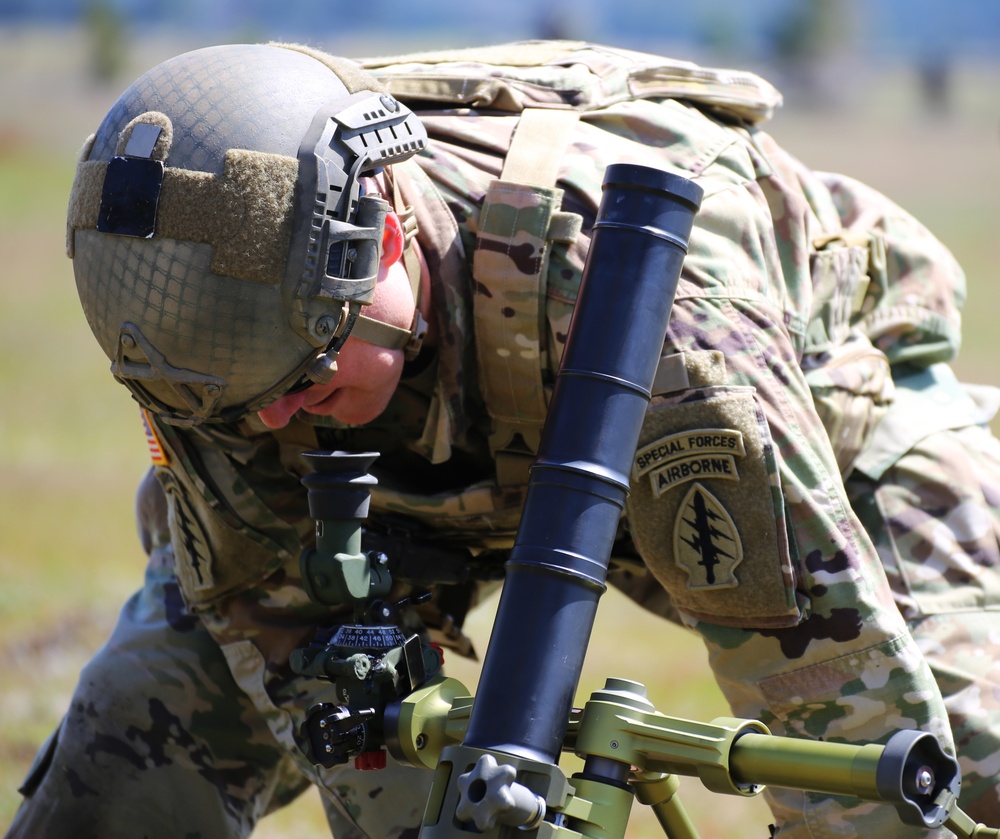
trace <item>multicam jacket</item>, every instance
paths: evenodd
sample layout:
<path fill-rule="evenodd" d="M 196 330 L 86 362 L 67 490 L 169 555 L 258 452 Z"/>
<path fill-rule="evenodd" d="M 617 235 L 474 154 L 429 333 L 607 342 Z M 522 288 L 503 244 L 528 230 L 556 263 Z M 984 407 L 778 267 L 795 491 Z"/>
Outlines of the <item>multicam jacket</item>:
<path fill-rule="evenodd" d="M 303 415 L 282 432 L 270 433 L 255 417 L 231 426 L 157 430 L 168 461 L 158 471 L 172 503 L 173 540 L 185 596 L 195 609 L 251 585 L 299 551 L 311 535 L 297 452 L 315 446 L 380 451 L 371 526 L 405 523 L 415 537 L 489 552 L 511 546 L 530 460 L 572 313 L 606 166 L 621 161 L 657 166 L 696 180 L 706 190 L 675 301 L 654 397 L 635 462 L 633 491 L 622 533 L 622 555 L 638 554 L 684 615 L 745 629 L 794 626 L 816 606 L 803 584 L 803 562 L 878 562 L 844 499 L 841 480 L 869 444 L 894 395 L 891 372 L 924 368 L 951 357 L 957 348 L 964 277 L 944 247 L 896 205 L 851 179 L 808 171 L 760 128 L 781 98 L 760 78 L 586 44 L 549 43 L 366 62 L 396 95 L 419 107 L 432 140 L 424 154 L 393 172 L 398 190 L 414 209 L 433 284 L 433 305 L 441 341 L 409 366 L 396 396 L 382 417 L 362 429 Z M 552 183 L 522 183 L 502 178 L 513 136 L 520 150 L 560 144 Z M 706 578 L 690 515 L 695 506 L 715 519 L 728 562 Z M 574 111 L 560 141 L 544 133 L 516 133 L 524 109 Z"/>

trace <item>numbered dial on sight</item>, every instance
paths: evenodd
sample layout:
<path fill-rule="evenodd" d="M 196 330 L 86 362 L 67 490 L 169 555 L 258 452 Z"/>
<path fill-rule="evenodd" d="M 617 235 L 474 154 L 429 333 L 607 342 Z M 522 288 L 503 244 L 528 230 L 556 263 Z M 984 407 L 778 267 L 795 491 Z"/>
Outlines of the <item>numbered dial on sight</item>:
<path fill-rule="evenodd" d="M 349 648 L 372 653 L 385 652 L 396 647 L 400 647 L 405 643 L 406 638 L 401 630 L 394 626 L 343 625 L 338 627 L 328 642 L 330 646 L 335 646 L 342 649 Z"/>

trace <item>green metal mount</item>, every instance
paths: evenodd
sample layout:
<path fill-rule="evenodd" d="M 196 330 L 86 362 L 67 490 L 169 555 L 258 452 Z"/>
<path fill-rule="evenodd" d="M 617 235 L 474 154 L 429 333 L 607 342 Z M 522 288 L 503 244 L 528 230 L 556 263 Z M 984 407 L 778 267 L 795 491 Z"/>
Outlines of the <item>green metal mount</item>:
<path fill-rule="evenodd" d="M 566 748 L 584 760 L 584 770 L 568 778 L 558 766 L 498 751 L 478 749 L 462 744 L 474 700 L 459 682 L 441 677 L 390 705 L 385 720 L 387 746 L 396 759 L 411 765 L 436 769 L 420 839 L 458 839 L 472 834 L 490 839 L 620 839 L 625 835 L 633 799 L 650 806 L 668 839 L 698 839 L 697 829 L 677 794 L 680 775 L 697 777 L 712 792 L 749 797 L 770 786 L 856 797 L 894 807 L 904 823 L 923 828 L 946 827 L 962 839 L 1000 839 L 1000 831 L 976 823 L 957 806 L 960 777 L 956 760 L 945 754 L 933 735 L 901 730 L 884 745 L 852 745 L 774 736 L 758 721 L 722 718 L 706 723 L 664 716 L 652 706 L 641 683 L 610 678 L 569 721 Z"/>
<path fill-rule="evenodd" d="M 317 548 L 305 551 L 299 559 L 304 589 L 311 600 L 324 604 L 361 604 L 388 594 L 392 584 L 384 556 L 370 555 L 361 551 L 361 526 L 356 520 L 318 519 L 316 523 Z"/>
<path fill-rule="evenodd" d="M 316 547 L 302 553 L 299 564 L 304 588 L 311 600 L 327 607 L 347 607 L 351 612 L 349 621 L 319 628 L 308 645 L 291 652 L 289 662 L 293 672 L 333 683 L 335 703 L 322 702 L 310 708 L 296 735 L 312 763 L 329 767 L 354 759 L 358 768 L 378 768 L 385 764 L 383 720 L 386 705 L 420 687 L 441 670 L 441 653 L 415 634 L 407 634 L 395 624 L 399 609 L 405 604 L 421 602 L 419 594 L 388 603 L 393 584 L 386 556 L 376 552 L 362 552 L 362 524 L 368 512 L 371 488 L 378 482 L 367 472 L 377 454 L 318 451 L 301 455 L 314 470 L 303 479 L 316 529 Z"/>

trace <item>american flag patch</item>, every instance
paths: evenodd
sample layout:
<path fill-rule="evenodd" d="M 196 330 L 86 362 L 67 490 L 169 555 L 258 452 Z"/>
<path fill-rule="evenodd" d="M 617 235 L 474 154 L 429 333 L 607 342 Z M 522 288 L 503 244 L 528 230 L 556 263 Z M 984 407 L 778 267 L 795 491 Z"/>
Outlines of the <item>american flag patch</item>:
<path fill-rule="evenodd" d="M 149 414 L 145 408 L 140 408 L 141 416 L 145 432 L 149 453 L 153 464 L 157 466 L 165 466 L 169 462 L 156 431 L 155 427 Z"/>

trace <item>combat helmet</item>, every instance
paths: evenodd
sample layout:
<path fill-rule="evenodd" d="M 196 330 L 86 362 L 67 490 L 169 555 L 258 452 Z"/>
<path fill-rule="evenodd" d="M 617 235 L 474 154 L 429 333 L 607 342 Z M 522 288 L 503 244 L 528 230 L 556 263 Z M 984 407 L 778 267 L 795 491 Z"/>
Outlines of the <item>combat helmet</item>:
<path fill-rule="evenodd" d="M 303 47 L 271 44 L 214 46 L 186 53 L 152 68 L 123 93 L 83 149 L 70 200 L 67 239 L 80 299 L 90 326 L 111 364 L 112 372 L 143 406 L 165 421 L 183 425 L 232 420 L 263 407 L 287 391 L 331 379 L 343 340 L 366 325 L 359 311 L 374 295 L 387 202 L 360 187 L 362 176 L 411 157 L 426 145 L 426 132 L 416 117 L 355 63 Z"/>

